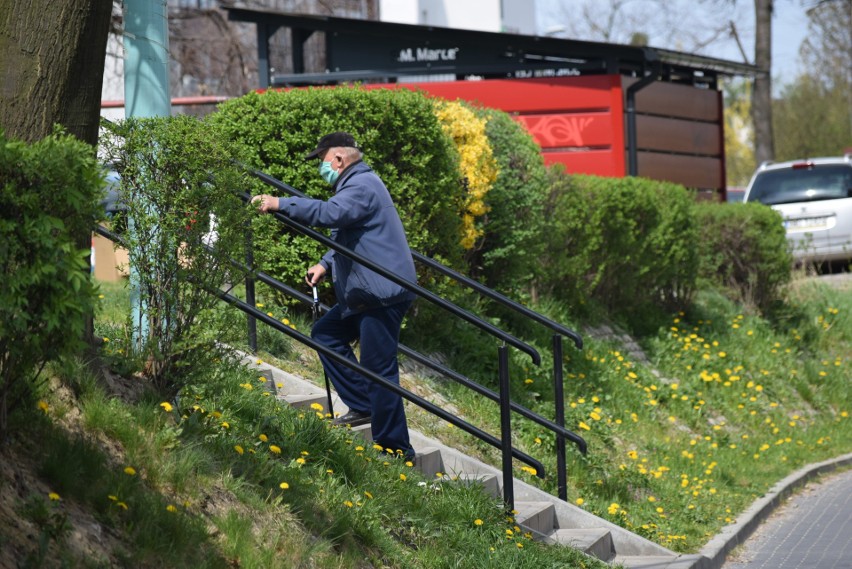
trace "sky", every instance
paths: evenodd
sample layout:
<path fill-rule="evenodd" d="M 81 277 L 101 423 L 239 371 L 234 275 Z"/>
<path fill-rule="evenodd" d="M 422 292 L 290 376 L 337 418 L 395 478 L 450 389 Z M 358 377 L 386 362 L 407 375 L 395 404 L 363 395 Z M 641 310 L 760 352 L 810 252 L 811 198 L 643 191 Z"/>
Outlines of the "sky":
<path fill-rule="evenodd" d="M 802 0 L 774 0 L 775 12 L 773 19 L 772 55 L 773 59 L 772 74 L 774 87 L 790 82 L 796 77 L 800 65 L 798 51 L 807 31 L 806 8 L 802 6 Z M 578 13 L 585 4 L 601 11 L 601 18 L 610 3 L 602 0 L 535 0 L 539 34 L 544 35 L 547 31 L 564 24 L 566 18 Z M 754 2 L 741 0 L 737 4 L 737 11 L 734 17 L 743 47 L 750 61 L 754 59 Z M 742 62 L 742 57 L 734 39 L 728 35 L 701 51 L 701 55 Z M 686 26 L 699 26 L 702 20 L 701 4 L 691 0 L 673 0 L 670 4 L 690 7 L 685 13 Z M 649 46 L 683 51 L 689 51 L 682 46 L 668 45 L 669 37 L 662 34 L 657 38 L 652 34 L 649 40 Z M 625 1 L 624 6 L 647 4 L 653 3 L 640 0 Z"/>

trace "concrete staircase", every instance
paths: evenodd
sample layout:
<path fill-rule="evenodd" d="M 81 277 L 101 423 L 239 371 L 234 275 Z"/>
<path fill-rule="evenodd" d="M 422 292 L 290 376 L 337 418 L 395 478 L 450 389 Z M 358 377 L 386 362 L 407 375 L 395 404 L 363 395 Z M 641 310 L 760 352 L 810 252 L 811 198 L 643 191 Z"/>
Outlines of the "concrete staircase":
<path fill-rule="evenodd" d="M 540 541 L 572 547 L 613 565 L 640 569 L 709 569 L 708 559 L 701 555 L 680 555 L 669 550 L 530 485 L 519 479 L 514 479 L 516 523 Z M 410 430 L 410 439 L 417 453 L 416 466 L 426 477 L 433 477 L 439 472 L 463 482 L 481 484 L 486 491 L 498 498 L 502 498 L 502 471 L 474 459 L 419 432 Z M 244 362 L 254 367 L 267 379 L 267 387 L 278 399 L 298 408 L 309 408 L 315 402 L 327 409 L 327 395 L 323 388 L 247 355 Z M 373 440 L 369 424 L 351 429 L 369 442 Z M 343 414 L 348 410 L 332 391 L 332 397 L 335 414 Z"/>

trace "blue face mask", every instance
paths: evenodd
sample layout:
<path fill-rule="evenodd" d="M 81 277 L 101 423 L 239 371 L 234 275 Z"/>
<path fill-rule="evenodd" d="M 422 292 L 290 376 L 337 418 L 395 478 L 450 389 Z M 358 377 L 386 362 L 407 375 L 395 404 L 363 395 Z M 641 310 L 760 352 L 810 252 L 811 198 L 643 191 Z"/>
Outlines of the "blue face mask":
<path fill-rule="evenodd" d="M 319 168 L 319 174 L 328 184 L 333 185 L 337 180 L 339 176 L 339 172 L 332 169 L 331 162 L 321 161 Z"/>

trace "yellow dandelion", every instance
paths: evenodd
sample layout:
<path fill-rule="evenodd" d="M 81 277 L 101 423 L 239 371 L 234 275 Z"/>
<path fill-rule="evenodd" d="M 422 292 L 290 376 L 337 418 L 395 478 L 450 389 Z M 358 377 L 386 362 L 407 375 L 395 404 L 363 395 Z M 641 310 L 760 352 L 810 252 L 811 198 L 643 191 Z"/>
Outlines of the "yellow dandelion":
<path fill-rule="evenodd" d="M 574 501 L 577 506 L 581 506 L 584 504 L 585 500 L 582 498 L 578 498 Z"/>
<path fill-rule="evenodd" d="M 481 519 L 477 519 L 473 521 L 474 525 L 479 526 L 483 525 L 483 521 Z"/>
<path fill-rule="evenodd" d="M 175 505 L 171 504 L 169 504 L 166 508 L 166 510 L 172 513 L 173 513 L 177 512 L 177 508 Z"/>
<path fill-rule="evenodd" d="M 48 495 L 49 500 L 54 501 L 60 501 L 61 499 L 58 493 L 52 492 L 51 491 Z"/>
<path fill-rule="evenodd" d="M 368 491 L 365 491 L 364 494 L 367 498 L 372 499 L 373 499 L 373 495 Z"/>
<path fill-rule="evenodd" d="M 132 476 L 136 475 L 136 471 L 132 466 L 128 466 L 124 468 L 124 473 L 128 475 Z"/>
<path fill-rule="evenodd" d="M 49 407 L 48 403 L 42 400 L 41 399 L 38 403 L 38 408 L 44 412 L 44 413 L 48 413 Z"/>
<path fill-rule="evenodd" d="M 346 506 L 346 507 L 351 508 L 354 506 L 353 502 L 349 500 L 347 500 L 342 503 Z"/>
<path fill-rule="evenodd" d="M 260 434 L 258 438 L 259 438 L 260 441 L 264 442 L 268 442 L 268 437 L 264 434 Z"/>
<path fill-rule="evenodd" d="M 579 428 L 580 428 L 584 430 L 590 430 L 590 427 L 584 422 L 582 421 L 578 424 Z"/>
<path fill-rule="evenodd" d="M 306 461 L 303 457 L 300 457 L 296 459 L 295 462 L 301 465 L 303 465 L 307 462 Z"/>
<path fill-rule="evenodd" d="M 270 451 L 275 454 L 281 454 L 281 448 L 275 445 L 270 445 L 269 448 Z"/>
<path fill-rule="evenodd" d="M 222 428 L 227 429 L 229 429 L 230 428 L 230 424 L 227 422 L 222 422 L 221 424 Z"/>
<path fill-rule="evenodd" d="M 244 449 L 240 445 L 236 445 L 235 444 L 234 449 L 239 455 L 243 455 L 244 453 Z"/>
<path fill-rule="evenodd" d="M 279 487 L 283 490 L 289 489 L 290 487 L 290 485 L 286 482 L 281 482 L 279 485 Z"/>
<path fill-rule="evenodd" d="M 405 474 L 399 474 L 400 480 L 405 481 L 407 480 L 407 478 Z"/>
<path fill-rule="evenodd" d="M 312 403 L 310 408 L 316 411 L 323 411 L 324 409 L 322 405 L 318 403 Z"/>
<path fill-rule="evenodd" d="M 122 501 L 118 502 L 117 501 L 116 505 L 124 510 L 127 510 L 128 508 L 127 504 Z"/>
<path fill-rule="evenodd" d="M 172 412 L 173 408 L 173 406 L 168 402 L 163 402 L 158 405 L 166 412 Z"/>

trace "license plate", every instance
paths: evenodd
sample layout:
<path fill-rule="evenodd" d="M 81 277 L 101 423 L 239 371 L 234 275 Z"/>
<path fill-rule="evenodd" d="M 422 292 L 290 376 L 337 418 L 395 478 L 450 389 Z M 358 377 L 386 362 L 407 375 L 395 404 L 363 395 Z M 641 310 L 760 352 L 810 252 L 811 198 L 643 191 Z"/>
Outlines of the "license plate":
<path fill-rule="evenodd" d="M 828 228 L 829 216 L 821 216 L 821 217 L 790 219 L 784 220 L 784 227 L 788 230 L 800 230 L 821 229 Z"/>

